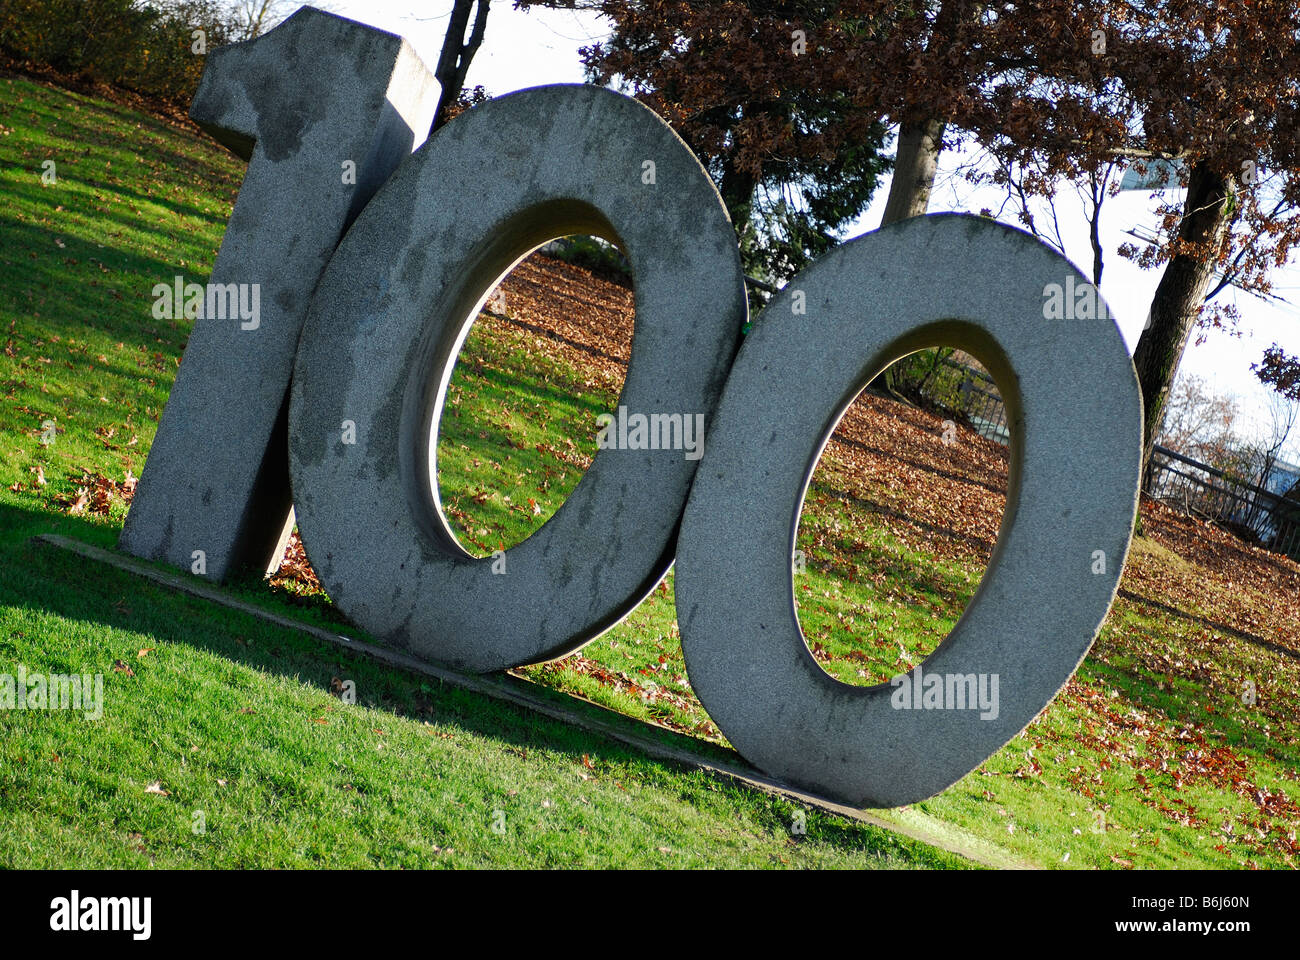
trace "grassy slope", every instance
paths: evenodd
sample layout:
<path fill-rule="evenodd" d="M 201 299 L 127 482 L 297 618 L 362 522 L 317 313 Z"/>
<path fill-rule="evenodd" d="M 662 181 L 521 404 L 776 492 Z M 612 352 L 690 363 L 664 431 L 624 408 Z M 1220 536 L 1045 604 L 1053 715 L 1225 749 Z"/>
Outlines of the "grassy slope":
<path fill-rule="evenodd" d="M 242 172 L 239 165 L 198 136 L 106 102 L 0 77 L 0 560 L 0 671 L 103 673 L 107 708 L 101 720 L 55 711 L 0 711 L 0 866 L 243 866 L 618 865 L 918 867 L 960 866 L 958 859 L 880 830 L 809 812 L 806 836 L 790 836 L 791 805 L 646 757 L 569 727 L 350 658 L 304 637 L 27 545 L 32 535 L 53 530 L 106 546 L 114 542 L 125 507 L 114 486 L 103 481 L 80 508 L 83 471 L 121 482 L 141 469 L 187 333 L 185 325 L 150 318 L 150 288 L 179 272 L 202 282 L 212 261 Z M 295 602 L 292 594 L 245 582 L 242 591 L 280 609 Z M 346 705 L 328 692 L 335 677 L 355 681 L 359 705 Z M 56 160 L 57 184 L 41 185 L 41 162 Z M 55 442 L 41 443 L 41 424 L 56 422 Z M 298 608 L 309 619 L 329 619 L 329 610 Z"/>
<path fill-rule="evenodd" d="M 119 480 L 142 463 L 185 331 L 148 319 L 148 287 L 181 269 L 200 278 L 214 252 L 238 175 L 237 166 L 197 139 L 111 107 L 13 80 L 0 98 L 6 205 L 0 224 L 0 323 L 15 324 L 12 358 L 0 354 L 0 625 L 0 659 L 54 666 L 93 654 L 99 670 L 120 657 L 136 675 L 107 674 L 125 725 L 86 739 L 90 757 L 123 756 L 105 772 L 100 833 L 76 812 L 87 784 L 67 768 L 53 731 L 75 720 L 31 714 L 7 717 L 0 790 L 24 837 L 59 835 L 89 862 L 141 861 L 132 834 L 157 862 L 424 862 L 433 845 L 456 848 L 458 862 L 585 862 L 656 863 L 693 835 L 689 855 L 712 863 L 813 862 L 809 840 L 790 845 L 772 804 L 622 753 L 572 731 L 351 664 L 298 639 L 97 572 L 89 590 L 52 559 L 22 549 L 23 537 L 56 526 L 85 539 L 111 544 L 124 509 L 117 497 L 105 497 L 106 517 L 59 518 L 81 466 Z M 1291 866 L 1296 816 L 1283 791 L 1296 792 L 1296 660 L 1198 625 L 1191 600 L 1172 612 L 1121 600 L 1092 655 L 1063 695 L 1018 739 L 944 795 L 890 816 L 975 835 L 1036 863 L 1076 866 Z M 442 494 L 467 546 L 483 553 L 525 537 L 557 507 L 592 453 L 594 413 L 613 407 L 619 382 L 606 365 L 586 364 L 517 324 L 477 324 L 454 377 L 440 449 Z M 917 661 L 943 637 L 979 583 L 981 553 L 950 550 L 918 532 L 916 485 L 871 478 L 832 451 L 819 466 L 798 538 L 810 561 L 800 584 L 801 620 L 822 665 L 847 682 L 875 683 Z M 573 658 L 520 671 L 538 681 L 721 742 L 687 684 L 672 610 L 671 576 L 631 617 Z M 540 850 L 503 846 L 484 829 L 496 796 L 518 787 L 521 810 L 555 819 L 548 798 L 580 824 L 547 846 L 536 825 L 525 832 Z M 601 817 L 574 793 L 612 779 L 663 802 L 666 820 L 629 823 L 630 810 Z M 819 862 L 869 863 L 882 842 L 874 833 L 821 820 Z M 249 581 L 245 595 L 322 621 L 331 617 L 327 601 L 293 582 L 275 592 Z M 262 841 L 220 843 L 189 841 L 186 811 L 197 805 Z M 1137 542 L 1140 569 L 1205 583 L 1205 571 L 1152 540 Z M 40 188 L 37 172 L 45 156 L 76 158 L 91 151 L 57 188 Z M 357 677 L 365 718 L 321 692 L 333 676 Z M 393 750 L 369 790 L 356 790 L 360 758 Z M 461 814 L 422 785 L 443 763 Z M 401 815 L 408 846 L 386 847 L 378 820 Z M 1248 708 L 1234 695 L 1243 678 L 1258 678 L 1262 700 Z M 39 445 L 39 423 L 48 416 L 65 429 L 48 449 Z M 0 838 L 0 862 L 24 862 L 30 854 Z M 573 789 L 561 790 L 533 764 L 568 773 Z M 455 738 L 427 740 L 412 716 Z M 705 831 L 672 818 L 708 817 L 718 815 Z M 141 795 L 145 784 L 160 780 L 172 796 Z M 36 463 L 42 463 L 49 485 L 31 490 Z M 409 823 L 436 823 L 416 842 Z M 143 135 L 160 146 L 123 152 Z M 1267 622 L 1267 597 L 1252 599 Z M 452 743 L 468 750 L 456 765 Z"/>
<path fill-rule="evenodd" d="M 1290 867 L 1295 863 L 1297 751 L 1300 644 L 1279 600 L 1232 583 L 1234 556 L 1211 569 L 1204 555 L 1191 562 L 1152 539 L 1134 542 L 1123 591 L 1091 654 L 1060 696 L 1017 739 L 941 796 L 884 817 L 953 827 L 1044 866 L 1232 868 L 1248 865 Z M 999 494 L 994 509 L 961 500 L 961 488 L 996 486 L 996 477 L 937 489 L 934 478 L 956 454 L 943 450 L 926 469 L 870 475 L 872 463 L 849 459 L 851 445 L 833 443 L 814 475 L 796 541 L 807 557 L 807 572 L 796 577 L 800 621 L 821 666 L 846 683 L 873 684 L 912 667 L 945 636 L 978 586 L 1002 511 Z M 463 461 L 439 476 L 464 541 L 513 544 L 529 534 L 563 499 L 554 479 L 594 453 L 594 437 L 556 423 L 520 387 L 530 369 L 548 371 L 534 389 L 548 394 L 565 382 L 572 394 L 604 393 L 598 409 L 613 408 L 618 384 L 547 361 L 544 342 L 528 330 L 494 321 L 477 325 L 466 350 L 474 358 L 453 376 L 454 413 L 444 424 L 439 455 L 451 464 L 458 448 Z M 625 621 L 565 661 L 521 669 L 520 674 L 641 718 L 725 743 L 689 689 L 675 621 L 671 576 Z M 940 450 L 941 425 L 895 421 L 900 411 L 888 410 L 871 421 L 879 431 L 913 432 L 909 454 L 921 444 Z M 1225 599 L 1245 605 L 1236 618 L 1281 636 L 1291 646 L 1269 649 L 1253 634 L 1236 635 L 1219 607 Z M 516 442 L 504 467 L 492 453 L 505 443 L 491 426 L 508 420 Z M 1001 450 L 966 434 L 983 470 Z M 1135 594 L 1178 597 L 1167 610 L 1140 602 Z M 540 516 L 510 508 L 531 496 L 547 507 Z M 1255 685 L 1256 703 L 1241 701 L 1247 679 Z M 455 495 L 458 474 L 469 478 L 463 495 Z M 535 447 L 540 431 L 550 431 L 541 451 Z M 961 529 L 963 511 L 979 521 Z M 1184 546 L 1199 550 L 1202 531 Z M 904 418 L 925 421 L 928 416 L 909 410 Z"/>

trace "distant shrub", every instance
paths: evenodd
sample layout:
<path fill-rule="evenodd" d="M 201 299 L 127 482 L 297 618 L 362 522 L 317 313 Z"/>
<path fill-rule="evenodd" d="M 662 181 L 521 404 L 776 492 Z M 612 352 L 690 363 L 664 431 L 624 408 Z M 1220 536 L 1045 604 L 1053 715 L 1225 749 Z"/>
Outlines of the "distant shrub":
<path fill-rule="evenodd" d="M 201 47 L 209 51 L 236 38 L 238 27 L 230 12 L 214 0 L 177 0 L 168 3 L 133 0 L 0 0 L 0 50 L 15 60 L 37 63 L 74 77 L 117 85 L 171 102 L 187 103 L 197 87 L 205 59 L 196 49 L 195 31 L 203 30 Z"/>
<path fill-rule="evenodd" d="M 954 349 L 945 347 L 923 350 L 909 355 L 896 363 L 894 371 L 894 385 L 896 390 L 925 407 L 947 413 L 961 411 L 964 399 L 961 388 L 964 378 L 961 370 L 948 362 L 954 353 Z"/>
<path fill-rule="evenodd" d="M 566 237 L 547 246 L 547 252 L 564 261 L 587 269 L 606 280 L 630 288 L 632 284 L 632 273 L 630 265 L 618 247 L 611 243 L 592 236 L 572 236 Z"/>

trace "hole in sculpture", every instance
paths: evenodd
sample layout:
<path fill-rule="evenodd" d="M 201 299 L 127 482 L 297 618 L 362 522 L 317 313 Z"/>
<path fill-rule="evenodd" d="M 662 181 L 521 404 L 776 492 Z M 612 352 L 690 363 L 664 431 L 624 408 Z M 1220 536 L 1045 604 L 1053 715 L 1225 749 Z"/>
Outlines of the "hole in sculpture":
<path fill-rule="evenodd" d="M 810 653 L 828 675 L 850 685 L 871 686 L 913 669 L 940 645 L 974 596 L 994 548 L 1005 509 L 1009 434 L 1001 397 L 986 370 L 968 353 L 940 346 L 907 355 L 860 392 L 842 416 L 816 464 L 798 519 L 792 570 L 797 617 Z"/>
<path fill-rule="evenodd" d="M 597 416 L 615 409 L 623 386 L 632 341 L 633 287 L 630 270 L 617 246 L 585 234 L 552 240 L 520 261 L 492 291 L 466 337 L 453 368 L 436 433 L 437 496 L 448 525 L 465 551 L 482 558 L 514 546 L 542 527 L 575 488 L 596 454 Z"/>

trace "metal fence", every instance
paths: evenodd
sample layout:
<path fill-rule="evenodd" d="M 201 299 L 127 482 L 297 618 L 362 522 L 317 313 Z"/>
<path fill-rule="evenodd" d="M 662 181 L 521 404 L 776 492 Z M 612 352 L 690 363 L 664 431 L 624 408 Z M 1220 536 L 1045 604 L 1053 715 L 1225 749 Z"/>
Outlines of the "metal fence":
<path fill-rule="evenodd" d="M 1145 488 L 1148 494 L 1187 513 L 1213 521 L 1270 550 L 1300 559 L 1300 500 L 1287 498 L 1163 447 L 1155 446 Z"/>
<path fill-rule="evenodd" d="M 1222 525 L 1238 535 L 1271 550 L 1300 560 L 1300 500 L 1285 497 L 1161 446 L 1156 446 L 1143 490 L 1148 495 L 1190 515 L 1196 515 Z M 929 394 L 924 387 L 939 381 L 927 380 L 921 391 L 945 406 L 956 405 L 980 435 L 1006 445 L 1010 438 L 1003 401 L 992 378 L 982 371 L 951 359 L 942 361 L 956 376 L 955 397 L 951 381 L 943 387 L 948 395 Z"/>
<path fill-rule="evenodd" d="M 961 373 L 962 378 L 957 389 L 961 397 L 961 410 L 968 418 L 972 426 L 980 435 L 1005 445 L 1009 444 L 1010 436 L 1004 403 L 992 378 L 982 371 L 951 360 L 945 360 L 945 364 Z"/>

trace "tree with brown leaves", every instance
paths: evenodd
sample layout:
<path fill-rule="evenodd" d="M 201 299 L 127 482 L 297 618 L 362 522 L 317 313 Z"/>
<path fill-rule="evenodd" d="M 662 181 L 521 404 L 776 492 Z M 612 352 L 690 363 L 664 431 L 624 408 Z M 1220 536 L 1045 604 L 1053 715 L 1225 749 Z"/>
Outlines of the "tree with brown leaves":
<path fill-rule="evenodd" d="M 581 51 L 593 80 L 623 82 L 668 118 L 703 156 L 724 156 L 722 184 L 732 206 L 764 166 L 809 149 L 782 111 L 803 90 L 842 97 L 842 119 L 815 139 L 815 147 L 841 152 L 882 119 L 900 127 L 895 173 L 883 223 L 925 212 L 941 150 L 966 140 L 977 144 L 1007 166 L 1030 163 L 1043 172 L 1028 186 L 1049 197 L 1061 180 L 1103 179 L 1115 162 L 1177 161 L 1185 171 L 1186 197 L 1163 206 L 1158 240 L 1144 249 L 1128 245 L 1119 251 L 1147 268 L 1164 268 L 1134 358 L 1144 394 L 1147 455 L 1159 427 L 1166 397 L 1190 336 L 1199 325 L 1232 325 L 1238 318 L 1231 307 L 1205 305 L 1226 284 L 1267 297 L 1273 274 L 1300 241 L 1300 44 L 1300 13 L 1293 0 L 1041 0 L 1033 4 L 963 0 L 846 0 L 840 3 L 634 0 L 519 0 L 519 4 L 597 10 L 614 24 L 613 40 Z M 1281 351 L 1263 369 L 1290 370 Z M 791 44 L 802 35 L 803 55 Z"/>
<path fill-rule="evenodd" d="M 701 159 L 713 177 L 736 227 L 746 270 L 773 280 L 785 280 L 844 237 L 844 231 L 866 208 L 888 163 L 881 150 L 887 132 L 877 113 L 863 108 L 852 90 L 831 76 L 843 32 L 857 28 L 840 20 L 842 4 L 806 0 L 684 3 L 658 0 L 518 0 L 521 9 L 536 6 L 594 10 L 608 17 L 616 26 L 610 40 L 581 49 L 590 81 L 624 88 L 664 116 Z"/>

